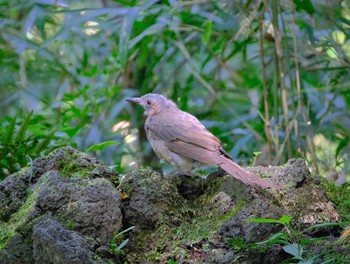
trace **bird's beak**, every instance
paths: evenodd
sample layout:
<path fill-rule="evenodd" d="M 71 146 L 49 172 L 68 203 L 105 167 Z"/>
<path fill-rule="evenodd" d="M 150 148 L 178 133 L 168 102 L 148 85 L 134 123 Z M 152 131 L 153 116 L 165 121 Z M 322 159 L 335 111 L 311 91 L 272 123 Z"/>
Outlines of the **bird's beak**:
<path fill-rule="evenodd" d="M 141 99 L 139 98 L 134 97 L 136 98 L 131 98 L 127 99 L 127 101 L 132 103 L 139 104 L 140 106 L 141 102 Z"/>

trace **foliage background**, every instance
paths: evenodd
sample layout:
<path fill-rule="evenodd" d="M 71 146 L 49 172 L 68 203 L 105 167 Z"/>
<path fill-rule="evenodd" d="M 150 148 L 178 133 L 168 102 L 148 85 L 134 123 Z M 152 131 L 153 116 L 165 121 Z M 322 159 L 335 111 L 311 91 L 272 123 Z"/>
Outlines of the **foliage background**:
<path fill-rule="evenodd" d="M 118 0 L 86 1 L 21 0 L 7 1 L 1 0 L 0 5 L 0 43 L 1 143 L 0 147 L 1 177 L 8 175 L 34 158 L 62 144 L 72 144 L 83 150 L 102 142 L 115 141 L 119 144 L 98 145 L 92 153 L 120 172 L 139 166 L 153 165 L 154 157 L 146 141 L 142 126 L 142 110 L 126 103 L 126 98 L 152 92 L 161 93 L 176 101 L 180 108 L 195 115 L 222 141 L 227 152 L 242 164 L 249 164 L 254 151 L 262 151 L 257 163 L 262 165 L 279 164 L 293 157 L 304 157 L 313 170 L 323 175 L 334 170 L 349 175 L 350 95 L 349 61 L 350 57 L 349 29 L 350 25 L 350 1 L 314 1 L 308 0 L 280 1 L 276 0 L 238 1 L 219 0 L 159 1 Z"/>

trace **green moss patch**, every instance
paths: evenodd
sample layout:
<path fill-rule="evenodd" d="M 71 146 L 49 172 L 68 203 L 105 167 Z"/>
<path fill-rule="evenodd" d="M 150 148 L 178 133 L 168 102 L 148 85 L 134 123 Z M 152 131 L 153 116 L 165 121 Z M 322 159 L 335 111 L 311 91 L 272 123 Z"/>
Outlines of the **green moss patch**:
<path fill-rule="evenodd" d="M 153 262 L 174 259 L 179 259 L 191 261 L 193 254 L 205 255 L 206 251 L 210 250 L 210 242 L 216 239 L 219 227 L 225 221 L 231 219 L 244 205 L 243 201 L 234 208 L 225 214 L 219 212 L 208 207 L 207 200 L 212 197 L 204 197 L 195 202 L 189 204 L 181 210 L 189 213 L 187 216 L 183 215 L 179 225 L 175 225 L 163 224 L 154 230 L 150 230 L 137 233 L 137 231 L 132 234 L 130 245 L 132 245 L 132 251 L 128 252 L 127 258 L 130 263 L 137 263 L 147 261 Z"/>
<path fill-rule="evenodd" d="M 329 198 L 333 201 L 336 206 L 336 207 L 342 218 L 342 221 L 350 221 L 350 186 L 346 185 L 342 186 L 337 186 L 332 182 L 328 181 L 324 181 L 323 184 Z"/>
<path fill-rule="evenodd" d="M 28 217 L 31 212 L 33 208 L 33 204 L 34 204 L 38 196 L 38 188 L 35 189 L 37 190 L 29 191 L 29 195 L 26 201 L 20 208 L 17 212 L 13 214 L 8 222 L 1 222 L 0 225 L 0 250 L 4 248 L 6 245 L 9 239 L 11 239 L 16 233 L 20 232 L 21 228 L 26 225 L 27 225 L 29 220 Z"/>

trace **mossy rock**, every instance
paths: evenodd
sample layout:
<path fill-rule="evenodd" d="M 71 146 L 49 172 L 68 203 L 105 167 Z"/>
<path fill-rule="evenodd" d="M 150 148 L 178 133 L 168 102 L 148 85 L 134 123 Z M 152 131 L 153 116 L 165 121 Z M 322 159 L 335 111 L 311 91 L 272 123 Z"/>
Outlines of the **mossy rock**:
<path fill-rule="evenodd" d="M 56 150 L 46 157 L 35 160 L 30 168 L 26 168 L 15 174 L 11 175 L 0 183 L 0 197 L 5 198 L 0 201 L 3 207 L 0 224 L 0 263 L 62 263 L 104 263 L 108 263 L 110 255 L 104 260 L 100 257 L 98 248 L 109 247 L 110 241 L 122 229 L 121 199 L 120 194 L 110 180 L 115 174 L 110 171 L 103 165 L 95 159 L 69 147 Z M 80 245 L 74 249 L 69 239 L 76 241 Z M 45 249 L 45 243 L 50 242 L 50 246 Z M 84 258 L 79 261 L 80 256 L 84 256 Z M 76 256 L 75 251 L 80 253 Z"/>

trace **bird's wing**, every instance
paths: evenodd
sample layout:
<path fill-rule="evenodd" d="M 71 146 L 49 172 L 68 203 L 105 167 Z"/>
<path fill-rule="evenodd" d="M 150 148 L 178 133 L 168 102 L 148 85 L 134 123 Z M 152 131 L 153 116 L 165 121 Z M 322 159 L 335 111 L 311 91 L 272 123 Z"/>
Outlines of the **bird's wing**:
<path fill-rule="evenodd" d="M 215 165 L 219 165 L 219 161 L 220 154 L 217 149 L 216 151 L 209 150 L 200 146 L 190 143 L 185 142 L 180 140 L 174 140 L 176 141 L 168 142 L 166 143 L 167 147 L 172 151 L 178 154 L 191 159 L 199 162 L 203 164 Z"/>
<path fill-rule="evenodd" d="M 220 154 L 225 154 L 221 147 L 219 139 L 209 132 L 198 119 L 191 115 L 178 109 L 172 109 L 170 110 L 163 111 L 152 117 L 152 119 L 146 125 L 153 139 L 161 140 L 165 141 L 166 146 L 173 152 L 205 164 L 218 164 L 218 161 Z"/>
<path fill-rule="evenodd" d="M 178 109 L 172 109 L 163 111 L 154 116 L 151 121 L 147 124 L 148 128 L 152 134 L 152 138 L 163 140 L 167 142 L 183 142 L 199 147 L 199 151 L 204 149 L 212 151 L 216 151 L 221 148 L 219 139 L 217 138 L 206 129 L 198 119 L 191 115 Z"/>

